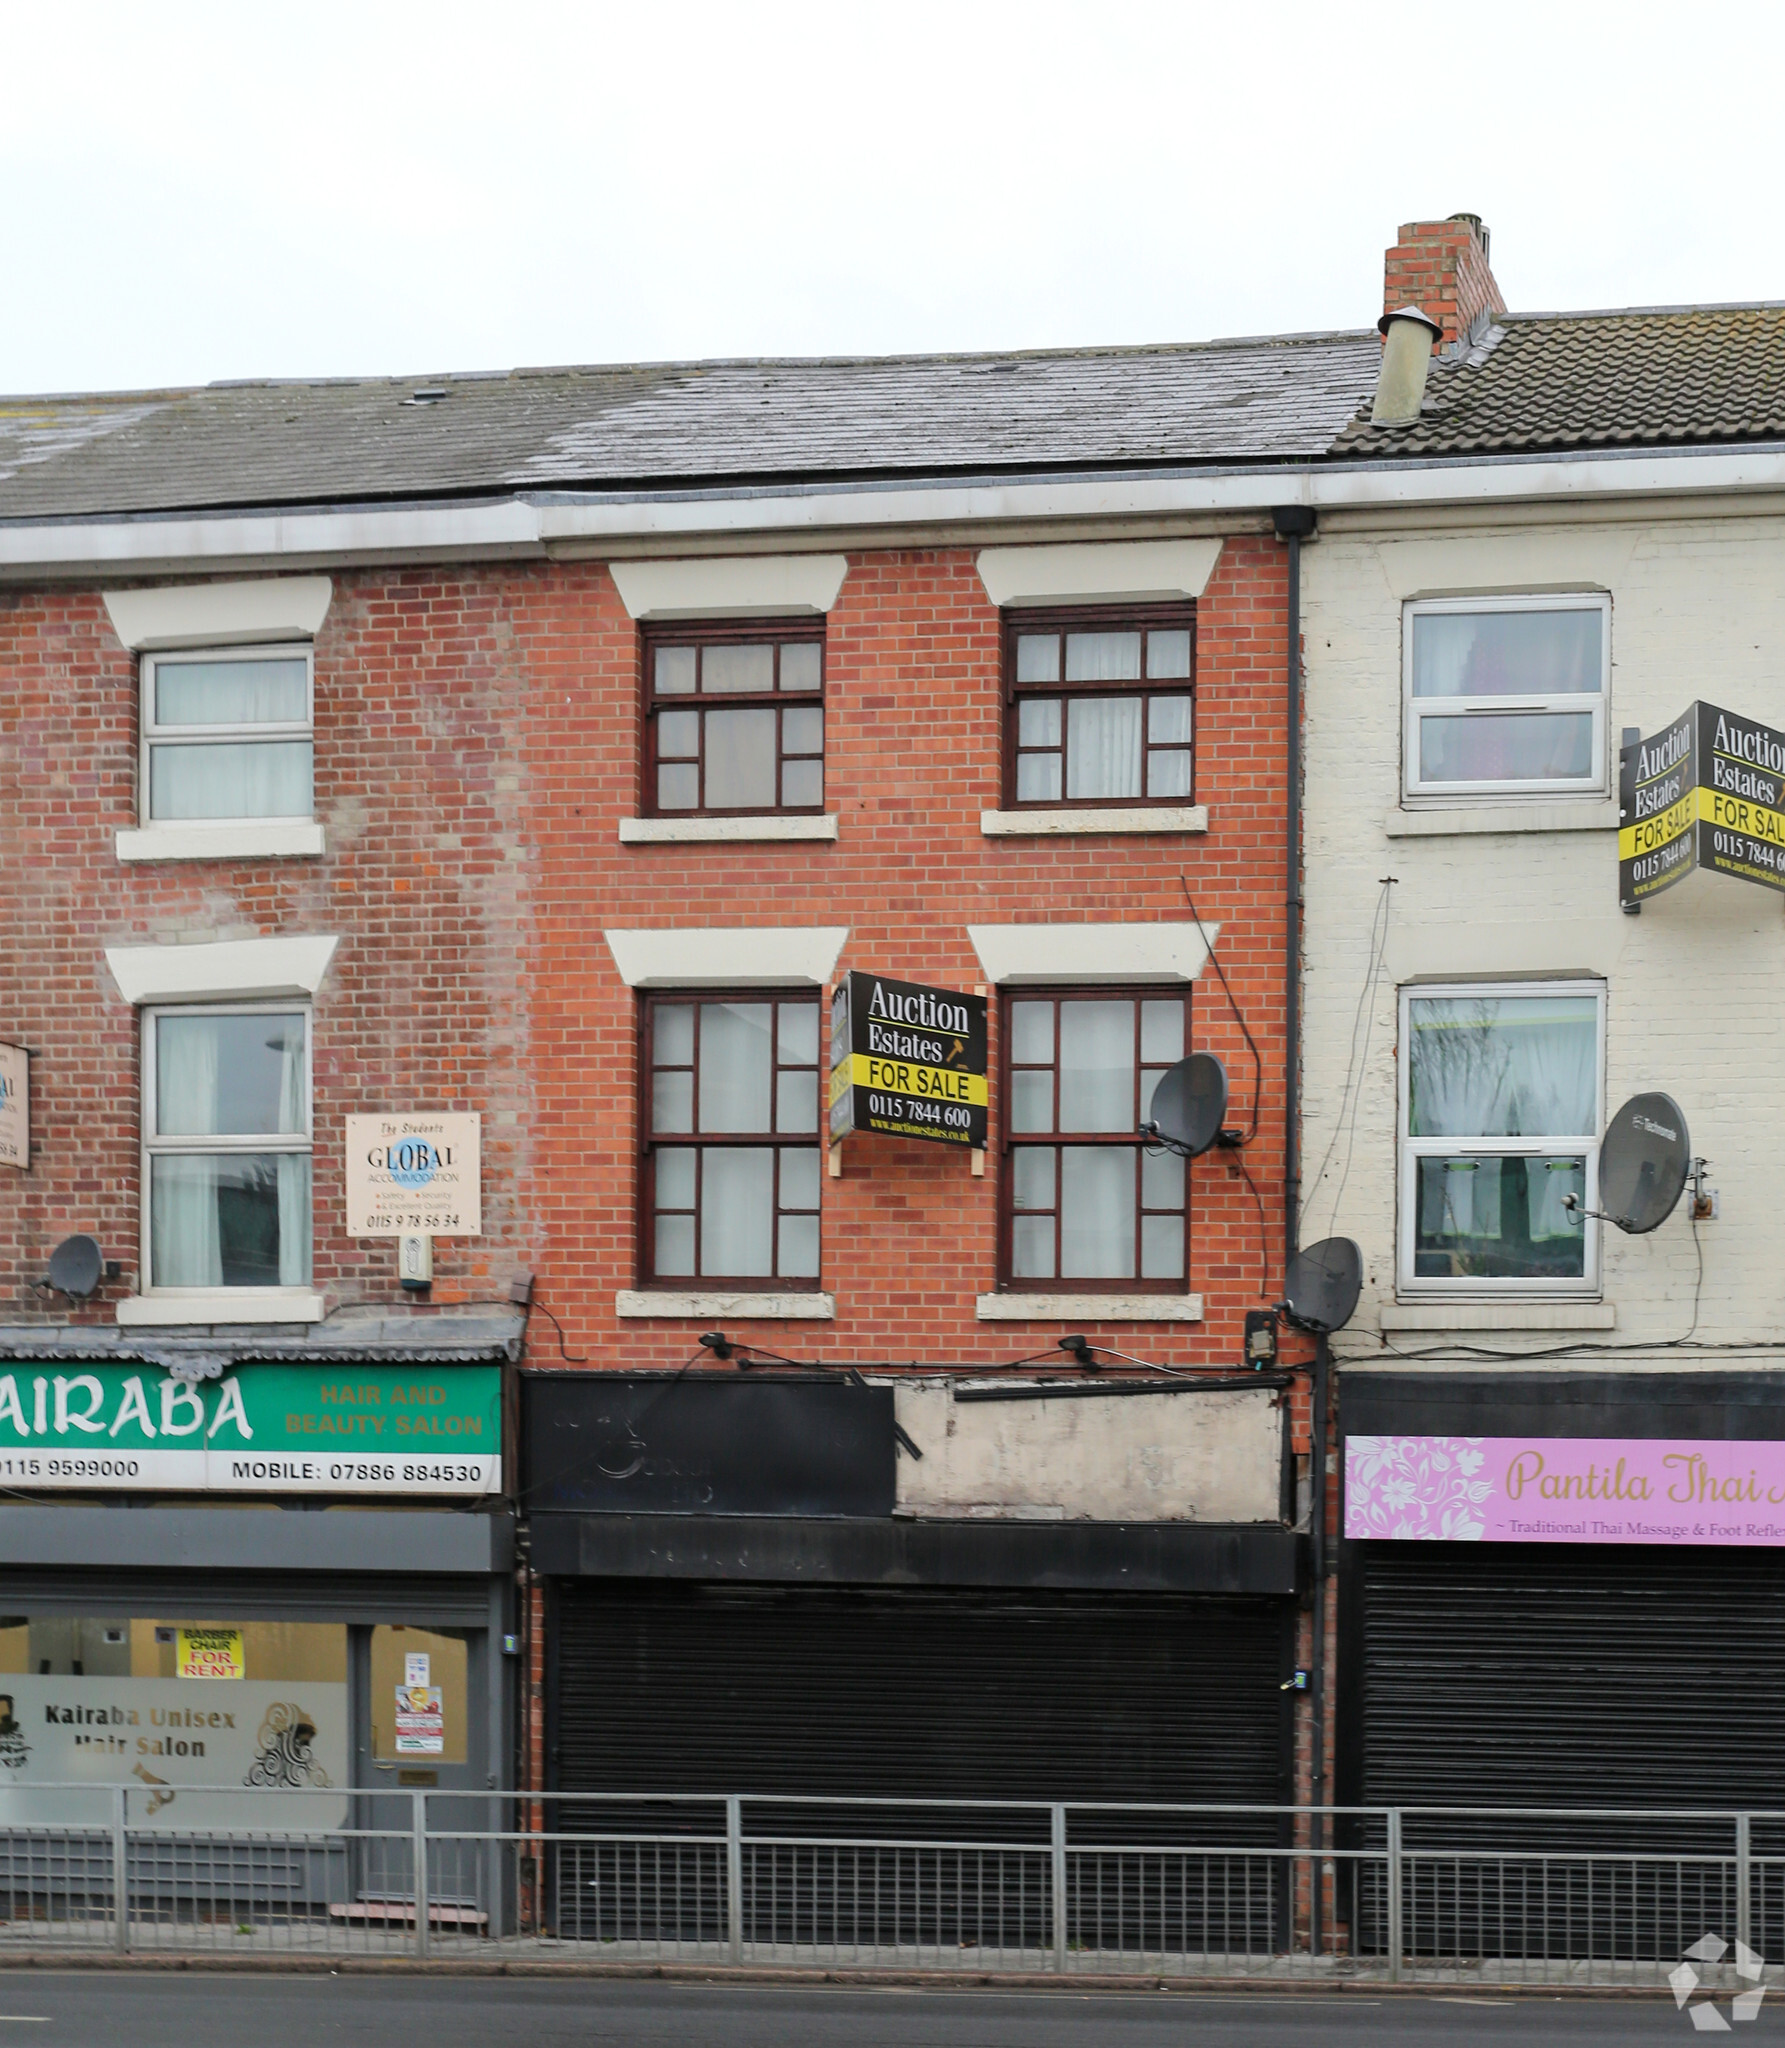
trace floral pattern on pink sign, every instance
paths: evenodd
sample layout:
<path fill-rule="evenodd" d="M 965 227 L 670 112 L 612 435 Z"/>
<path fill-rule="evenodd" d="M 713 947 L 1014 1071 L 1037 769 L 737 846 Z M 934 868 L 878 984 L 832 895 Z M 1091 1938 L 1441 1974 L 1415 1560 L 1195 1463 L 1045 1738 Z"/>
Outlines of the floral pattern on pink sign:
<path fill-rule="evenodd" d="M 1481 1540 L 1487 1532 L 1482 1510 L 1494 1490 L 1491 1480 L 1480 1475 L 1487 1460 L 1481 1438 L 1354 1436 L 1347 1439 L 1345 1525 L 1348 1536 L 1398 1539 Z"/>

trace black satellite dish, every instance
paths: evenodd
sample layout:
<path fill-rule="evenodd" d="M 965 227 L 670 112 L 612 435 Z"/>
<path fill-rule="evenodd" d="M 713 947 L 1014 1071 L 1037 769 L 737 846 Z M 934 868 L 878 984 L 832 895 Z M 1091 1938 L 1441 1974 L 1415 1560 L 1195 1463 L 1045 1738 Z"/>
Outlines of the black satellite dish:
<path fill-rule="evenodd" d="M 90 1235 L 78 1234 L 61 1241 L 50 1257 L 48 1284 L 66 1295 L 77 1298 L 89 1297 L 98 1286 L 103 1272 L 103 1256 L 98 1242 Z"/>
<path fill-rule="evenodd" d="M 1646 1234 L 1658 1228 L 1677 1207 L 1690 1171 L 1691 1144 L 1684 1114 L 1670 1096 L 1657 1092 L 1636 1095 L 1624 1103 L 1610 1119 L 1600 1153 L 1599 1176 L 1600 1213 L 1628 1234 Z"/>
<path fill-rule="evenodd" d="M 1362 1257 L 1357 1242 L 1336 1236 L 1299 1250 L 1290 1262 L 1285 1287 L 1285 1307 L 1290 1320 L 1301 1327 L 1327 1335 L 1344 1327 L 1355 1311 L 1362 1285 Z"/>
<path fill-rule="evenodd" d="M 1194 1053 L 1169 1068 L 1160 1078 L 1152 1097 L 1148 1122 L 1141 1126 L 1141 1133 L 1182 1156 L 1195 1158 L 1211 1148 L 1219 1136 L 1228 1107 L 1228 1082 L 1222 1062 L 1210 1053 Z"/>

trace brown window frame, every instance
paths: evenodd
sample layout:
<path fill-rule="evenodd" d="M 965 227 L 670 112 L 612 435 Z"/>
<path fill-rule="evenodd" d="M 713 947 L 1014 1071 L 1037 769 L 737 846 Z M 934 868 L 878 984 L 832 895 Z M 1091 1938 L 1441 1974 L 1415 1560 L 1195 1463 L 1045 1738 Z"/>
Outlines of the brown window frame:
<path fill-rule="evenodd" d="M 640 1165 L 635 1226 L 635 1259 L 639 1288 L 683 1292 L 719 1289 L 735 1293 L 819 1292 L 822 1288 L 823 1236 L 823 1192 L 826 1107 L 824 1089 L 829 1034 L 820 990 L 799 987 L 701 988 L 651 990 L 640 997 L 637 1119 Z M 796 1004 L 813 1010 L 817 1036 L 813 1063 L 780 1060 L 778 1017 L 771 1025 L 771 1119 L 778 1122 L 778 1075 L 811 1070 L 814 1076 L 816 1122 L 807 1132 L 704 1132 L 699 1131 L 701 1004 Z M 779 1257 L 779 1221 L 783 1215 L 814 1215 L 819 1225 L 819 1272 L 809 1276 L 707 1274 L 700 1271 L 701 1151 L 713 1148 L 766 1150 L 775 1153 L 775 1259 Z M 656 1180 L 658 1155 L 667 1150 L 691 1150 L 697 1155 L 694 1209 L 667 1212 L 694 1216 L 694 1273 L 658 1275 L 655 1269 Z M 691 1062 L 666 1063 L 664 1071 L 688 1071 L 692 1077 L 691 1131 L 659 1134 L 653 1124 L 656 1013 L 671 1006 L 695 1011 Z M 810 1149 L 817 1157 L 819 1200 L 816 1210 L 782 1208 L 780 1153 L 789 1148 Z"/>
<path fill-rule="evenodd" d="M 646 622 L 641 631 L 641 815 L 656 818 L 815 816 L 824 814 L 824 747 L 815 755 L 785 752 L 785 710 L 816 707 L 822 719 L 825 712 L 825 621 L 804 616 L 788 619 L 687 622 Z M 790 759 L 819 761 L 822 788 L 818 802 L 808 805 L 776 804 L 742 808 L 706 804 L 707 717 L 712 712 L 765 708 L 776 710 L 776 790 L 781 793 L 783 768 Z M 655 686 L 656 652 L 665 646 L 704 648 L 730 645 L 768 645 L 774 648 L 775 686 L 767 691 L 702 692 L 698 669 L 695 692 L 658 697 Z M 694 712 L 701 720 L 698 764 L 700 804 L 667 808 L 658 802 L 659 721 L 663 712 Z M 793 643 L 814 644 L 819 648 L 819 681 L 816 689 L 792 691 L 780 689 L 780 646 Z"/>
<path fill-rule="evenodd" d="M 1136 605 L 1009 608 L 1002 613 L 1003 807 L 1008 810 L 1063 809 L 1081 810 L 1179 807 L 1196 802 L 1197 672 L 1196 606 L 1192 603 L 1153 603 Z M 1154 752 L 1189 752 L 1189 792 L 1180 795 L 1077 798 L 1067 796 L 1067 699 L 1100 694 L 1139 695 L 1143 698 L 1142 785 L 1144 792 L 1148 757 Z M 1018 753 L 1055 751 L 1019 747 L 1019 704 L 1034 698 L 1051 698 L 1061 704 L 1061 794 L 1057 797 L 1018 798 Z M 1140 678 L 1102 683 L 1066 682 L 1064 636 L 1072 631 L 1139 632 L 1143 635 Z M 1060 679 L 1052 683 L 1017 683 L 1017 638 L 1051 630 L 1061 635 Z M 1152 679 L 1146 676 L 1148 631 L 1189 633 L 1189 672 L 1185 677 Z M 1189 742 L 1151 742 L 1149 704 L 1154 697 L 1188 697 L 1191 703 Z"/>
<path fill-rule="evenodd" d="M 1192 1049 L 1192 993 L 1184 983 L 1119 985 L 1016 986 L 1000 992 L 1000 1072 L 1002 1139 L 998 1200 L 998 1291 L 1037 1293 L 1182 1293 L 1188 1290 L 1191 1252 L 1191 1178 L 1185 1161 L 1184 1196 L 1179 1209 L 1145 1206 L 1142 1157 L 1150 1149 L 1140 1137 L 1142 1003 L 1174 999 L 1183 1005 L 1183 1051 Z M 1134 1133 L 1060 1131 L 1058 1124 L 1060 1073 L 1060 1005 L 1101 1000 L 1125 1000 L 1134 1003 Z M 1067 1146 L 1124 1146 L 1134 1154 L 1135 1210 L 1134 1275 L 1127 1278 L 1080 1278 L 1061 1275 L 1060 1148 Z M 1035 1062 L 1016 1062 L 1012 1013 L 1015 1003 L 1046 1000 L 1054 1005 L 1052 1055 L 1054 1128 L 1048 1132 L 1015 1132 L 1013 1070 L 1042 1071 Z M 1014 1253 L 1016 1155 L 1023 1150 L 1051 1149 L 1056 1154 L 1053 1209 L 1023 1212 L 1054 1216 L 1053 1276 L 1017 1275 Z M 1140 1278 L 1145 1215 L 1181 1215 L 1183 1228 L 1183 1259 L 1181 1271 L 1171 1278 Z M 1165 1070 L 1155 1062 L 1145 1072 Z"/>

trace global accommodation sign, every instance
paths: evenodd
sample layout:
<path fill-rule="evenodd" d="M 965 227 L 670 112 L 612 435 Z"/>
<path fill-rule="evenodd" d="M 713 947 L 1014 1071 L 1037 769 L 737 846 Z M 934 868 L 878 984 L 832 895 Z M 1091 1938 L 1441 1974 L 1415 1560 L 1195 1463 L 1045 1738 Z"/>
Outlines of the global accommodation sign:
<path fill-rule="evenodd" d="M 897 981 L 876 974 L 851 971 L 832 995 L 829 1124 L 832 1141 L 854 1132 L 871 1132 L 984 1149 L 987 1123 L 987 998 Z"/>
<path fill-rule="evenodd" d="M 1668 889 L 1701 868 L 1785 892 L 1785 733 L 1703 702 L 1696 702 L 1666 728 L 1620 750 L 1619 901 L 1634 906 Z"/>
<path fill-rule="evenodd" d="M 147 1491 L 481 1496 L 501 1491 L 499 1367 L 485 1365 L 407 1369 L 355 1364 L 243 1364 L 214 1381 L 188 1383 L 149 1365 L 0 1363 L 0 1487 L 10 1491 Z"/>

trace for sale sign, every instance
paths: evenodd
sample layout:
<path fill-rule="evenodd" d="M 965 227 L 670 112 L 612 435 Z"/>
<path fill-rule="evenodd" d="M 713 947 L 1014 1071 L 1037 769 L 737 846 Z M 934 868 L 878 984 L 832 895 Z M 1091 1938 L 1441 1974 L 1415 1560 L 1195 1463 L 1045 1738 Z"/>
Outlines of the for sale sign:
<path fill-rule="evenodd" d="M 852 1132 L 872 1132 L 983 1149 L 987 1141 L 987 999 L 898 981 L 874 974 L 852 971 L 832 996 L 830 1134 L 833 1141 Z"/>

